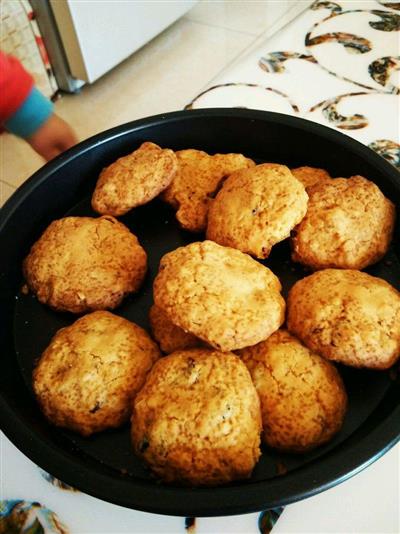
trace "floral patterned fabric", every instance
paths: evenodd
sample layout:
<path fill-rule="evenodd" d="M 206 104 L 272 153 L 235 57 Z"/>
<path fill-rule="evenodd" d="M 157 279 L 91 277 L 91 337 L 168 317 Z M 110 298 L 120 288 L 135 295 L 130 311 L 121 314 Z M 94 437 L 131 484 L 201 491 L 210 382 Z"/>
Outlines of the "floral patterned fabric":
<path fill-rule="evenodd" d="M 69 534 L 68 529 L 61 523 L 56 514 L 39 503 L 20 500 L 2 500 L 0 503 L 0 534 Z"/>

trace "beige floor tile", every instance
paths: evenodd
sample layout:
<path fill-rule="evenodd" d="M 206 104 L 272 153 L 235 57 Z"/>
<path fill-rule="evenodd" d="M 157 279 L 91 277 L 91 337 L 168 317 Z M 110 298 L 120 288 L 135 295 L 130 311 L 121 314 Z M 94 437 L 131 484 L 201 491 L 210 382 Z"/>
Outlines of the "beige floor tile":
<path fill-rule="evenodd" d="M 44 164 L 44 160 L 24 141 L 8 133 L 4 133 L 0 135 L 0 179 L 13 187 L 17 187 L 22 183 L 38 169 Z"/>
<path fill-rule="evenodd" d="M 15 189 L 15 188 L 1 181 L 0 182 L 0 206 L 2 206 L 10 196 L 14 193 Z"/>
<path fill-rule="evenodd" d="M 256 36 L 268 30 L 278 19 L 285 18 L 292 9 L 296 7 L 294 0 L 202 0 L 185 15 L 187 19 L 201 23 L 210 24 L 232 30 L 248 33 Z"/>
<path fill-rule="evenodd" d="M 185 19 L 181 19 L 139 51 L 92 85 L 84 87 L 79 95 L 66 95 L 56 103 L 56 111 L 73 126 L 81 140 L 114 126 L 146 116 L 181 109 L 219 72 L 255 40 L 253 36 L 193 22 Z M 24 142 L 4 134 L 2 145 L 1 179 L 11 185 L 18 186 L 44 163 Z"/>

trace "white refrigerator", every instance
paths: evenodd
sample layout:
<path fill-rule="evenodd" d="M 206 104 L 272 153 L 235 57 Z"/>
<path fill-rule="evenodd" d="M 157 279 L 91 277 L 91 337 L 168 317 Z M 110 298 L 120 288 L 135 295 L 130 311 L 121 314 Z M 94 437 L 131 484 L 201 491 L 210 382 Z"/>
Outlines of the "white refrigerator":
<path fill-rule="evenodd" d="M 182 16 L 197 3 L 197 0 L 50 0 L 30 0 L 38 24 L 60 89 L 65 91 L 74 92 L 85 83 L 92 83 L 145 44 Z"/>

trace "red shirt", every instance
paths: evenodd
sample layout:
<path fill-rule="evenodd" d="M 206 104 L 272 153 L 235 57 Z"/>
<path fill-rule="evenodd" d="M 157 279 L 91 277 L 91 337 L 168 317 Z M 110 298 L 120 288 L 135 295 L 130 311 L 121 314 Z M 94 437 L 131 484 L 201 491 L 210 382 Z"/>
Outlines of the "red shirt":
<path fill-rule="evenodd" d="M 23 103 L 29 94 L 33 87 L 34 81 L 32 77 L 15 57 L 7 55 L 0 51 L 0 125 L 4 124 L 19 108 Z"/>

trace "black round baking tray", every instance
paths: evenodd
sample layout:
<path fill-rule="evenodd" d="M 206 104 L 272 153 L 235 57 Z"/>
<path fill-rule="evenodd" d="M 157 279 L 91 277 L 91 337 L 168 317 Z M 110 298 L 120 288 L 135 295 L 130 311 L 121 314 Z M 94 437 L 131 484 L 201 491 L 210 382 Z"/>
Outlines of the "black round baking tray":
<path fill-rule="evenodd" d="M 172 149 L 197 148 L 211 153 L 239 152 L 259 162 L 266 161 L 284 163 L 290 166 L 308 165 L 326 168 L 334 176 L 364 175 L 375 182 L 400 210 L 400 176 L 396 169 L 369 149 L 345 135 L 311 122 L 281 114 L 241 109 L 210 109 L 176 112 L 135 121 L 107 131 L 86 140 L 46 165 L 19 188 L 2 209 L 0 217 L 1 362 L 0 383 L 0 427 L 19 449 L 42 468 L 74 487 L 106 501 L 148 512 L 186 516 L 226 515 L 257 511 L 293 502 L 320 492 L 352 476 L 378 458 L 397 442 L 400 436 L 400 383 L 395 371 L 375 372 L 340 367 L 349 396 L 349 409 L 343 428 L 332 442 L 310 453 L 298 456 L 280 454 L 265 448 L 251 479 L 215 488 L 186 488 L 162 484 L 155 480 L 131 451 L 128 426 L 85 439 L 49 425 L 41 414 L 31 391 L 31 373 L 35 362 L 58 328 L 72 323 L 77 317 L 69 314 L 59 314 L 39 304 L 33 296 L 23 294 L 21 263 L 33 243 L 52 220 L 69 214 L 95 216 L 90 207 L 90 197 L 100 170 L 119 157 L 130 152 L 147 140 Z M 161 256 L 176 247 L 203 238 L 180 230 L 170 209 L 157 199 L 121 218 L 138 236 L 149 256 L 149 273 L 140 292 L 126 300 L 115 312 L 147 328 L 147 313 L 152 301 L 151 285 Z M 289 262 L 289 243 L 285 242 L 274 247 L 271 257 L 264 262 L 281 278 L 285 294 L 296 280 L 306 275 L 304 269 Z M 391 248 L 383 260 L 367 270 L 371 274 L 382 277 L 400 290 L 399 224 Z"/>

